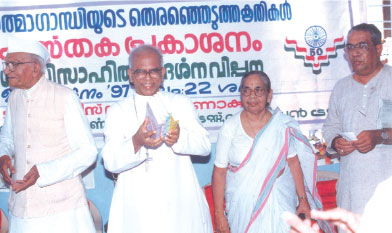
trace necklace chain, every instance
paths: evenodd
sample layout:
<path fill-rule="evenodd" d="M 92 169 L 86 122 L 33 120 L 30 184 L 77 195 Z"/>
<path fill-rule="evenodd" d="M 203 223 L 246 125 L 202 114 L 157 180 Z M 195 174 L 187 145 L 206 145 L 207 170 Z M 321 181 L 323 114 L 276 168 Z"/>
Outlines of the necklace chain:
<path fill-rule="evenodd" d="M 262 123 L 262 127 L 260 129 L 251 123 L 253 121 L 249 119 L 248 114 L 245 114 L 246 118 L 247 118 L 247 122 L 251 128 L 252 133 L 256 135 L 257 135 L 260 130 L 264 127 L 266 123 L 266 119 L 268 116 L 268 112 L 266 112 L 260 122 Z"/>

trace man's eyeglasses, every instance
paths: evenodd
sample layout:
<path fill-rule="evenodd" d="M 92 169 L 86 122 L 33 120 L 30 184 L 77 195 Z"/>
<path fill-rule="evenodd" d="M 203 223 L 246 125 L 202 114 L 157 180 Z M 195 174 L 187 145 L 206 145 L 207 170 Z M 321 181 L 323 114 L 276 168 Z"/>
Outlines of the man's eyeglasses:
<path fill-rule="evenodd" d="M 162 72 L 162 68 L 156 68 L 148 70 L 142 69 L 137 69 L 133 71 L 133 75 L 138 79 L 142 79 L 146 77 L 147 75 L 147 74 L 152 78 L 156 79 L 161 78 Z"/>
<path fill-rule="evenodd" d="M 345 51 L 351 52 L 355 50 L 356 49 L 358 49 L 362 51 L 368 51 L 370 46 L 375 46 L 373 45 L 374 44 L 370 45 L 366 42 L 360 42 L 356 44 L 346 44 L 345 49 L 347 50 Z"/>
<path fill-rule="evenodd" d="M 14 71 L 18 65 L 30 63 L 36 63 L 33 61 L 29 61 L 25 62 L 2 62 L 3 71 L 4 70 L 8 67 L 10 71 Z"/>
<path fill-rule="evenodd" d="M 264 95 L 266 91 L 266 90 L 260 87 L 255 87 L 257 88 L 253 89 L 246 87 L 242 87 L 241 90 L 241 94 L 244 96 L 250 96 L 254 91 L 254 95 L 259 97 Z"/>

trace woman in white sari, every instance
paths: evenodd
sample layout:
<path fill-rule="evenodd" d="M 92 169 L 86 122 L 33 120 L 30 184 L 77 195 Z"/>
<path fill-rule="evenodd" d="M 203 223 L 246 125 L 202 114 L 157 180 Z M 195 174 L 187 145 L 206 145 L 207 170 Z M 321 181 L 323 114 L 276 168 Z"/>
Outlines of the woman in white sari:
<path fill-rule="evenodd" d="M 321 209 L 321 203 L 318 199 L 315 184 L 316 158 L 307 140 L 301 134 L 297 123 L 291 118 L 282 113 L 279 109 L 270 110 L 268 106 L 272 98 L 272 92 L 269 77 L 262 71 L 253 71 L 244 75 L 241 81 L 241 99 L 244 110 L 226 121 L 220 132 L 216 149 L 216 157 L 212 181 L 215 215 L 215 222 L 216 232 L 225 233 L 271 233 L 288 232 L 290 227 L 280 216 L 285 211 L 303 213 L 306 218 L 310 218 L 310 209 Z M 321 227 L 326 232 L 333 232 L 329 225 L 320 222 Z"/>

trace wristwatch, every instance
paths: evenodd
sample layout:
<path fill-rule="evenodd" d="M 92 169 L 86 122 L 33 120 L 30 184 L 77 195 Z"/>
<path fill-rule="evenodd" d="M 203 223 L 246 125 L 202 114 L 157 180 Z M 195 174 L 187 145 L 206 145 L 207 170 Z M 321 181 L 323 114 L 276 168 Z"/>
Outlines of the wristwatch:
<path fill-rule="evenodd" d="M 380 144 L 384 144 L 388 139 L 389 141 L 389 137 L 386 131 L 384 130 L 383 129 L 381 133 L 382 143 Z"/>

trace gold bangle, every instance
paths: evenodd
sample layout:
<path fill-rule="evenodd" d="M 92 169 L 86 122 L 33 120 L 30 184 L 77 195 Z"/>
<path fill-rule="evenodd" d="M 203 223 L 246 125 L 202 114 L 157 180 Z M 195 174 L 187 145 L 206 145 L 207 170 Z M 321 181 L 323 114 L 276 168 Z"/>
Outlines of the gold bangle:
<path fill-rule="evenodd" d="M 306 200 L 308 198 L 304 195 L 300 195 L 299 197 L 298 195 L 298 199 L 302 199 Z"/>
<path fill-rule="evenodd" d="M 218 212 L 225 213 L 225 211 L 223 210 L 215 210 L 214 213 L 220 213 Z"/>

